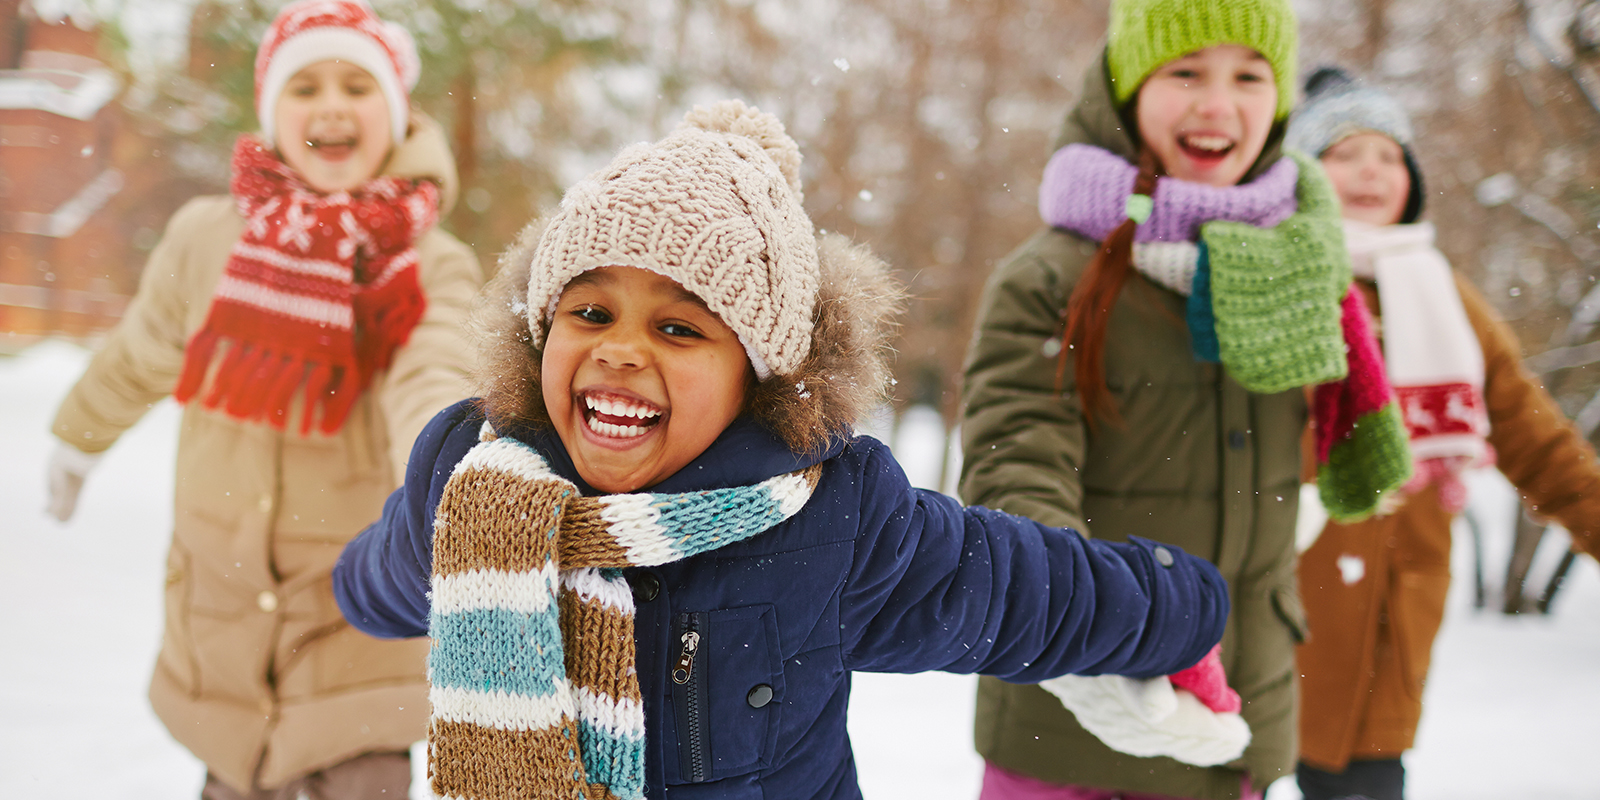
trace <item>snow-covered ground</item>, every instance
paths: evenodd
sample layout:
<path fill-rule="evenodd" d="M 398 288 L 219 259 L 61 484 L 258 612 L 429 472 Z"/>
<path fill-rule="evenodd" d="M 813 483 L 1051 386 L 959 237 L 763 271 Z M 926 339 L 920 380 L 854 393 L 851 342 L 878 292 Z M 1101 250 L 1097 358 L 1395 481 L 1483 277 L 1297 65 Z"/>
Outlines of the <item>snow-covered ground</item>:
<path fill-rule="evenodd" d="M 48 341 L 0 365 L 0 798 L 64 800 L 190 800 L 197 796 L 203 768 L 168 736 L 146 706 L 144 691 L 160 632 L 160 607 L 177 414 L 170 402 L 158 405 L 110 454 L 91 477 L 75 519 L 65 527 L 44 516 L 44 465 L 52 444 L 47 429 L 54 407 L 88 360 L 83 350 Z M 1550 618 L 1508 618 L 1471 609 L 1470 547 L 1457 547 L 1457 582 L 1439 643 L 1418 747 L 1407 758 L 1411 800 L 1600 799 L 1600 779 L 1590 763 L 1600 734 L 1600 570 L 1591 559 L 1580 559 Z M 858 675 L 850 724 L 865 794 L 870 798 L 974 799 L 981 764 L 970 748 L 973 678 L 929 673 L 917 676 Z M 915 481 L 935 484 L 942 455 L 939 427 L 920 411 L 905 416 L 894 442 Z M 1506 521 L 1489 535 L 1490 563 L 1504 564 L 1512 499 L 1495 475 L 1475 479 L 1475 497 L 1486 518 Z M 1274 785 L 1270 800 L 1297 800 L 1289 780 Z"/>

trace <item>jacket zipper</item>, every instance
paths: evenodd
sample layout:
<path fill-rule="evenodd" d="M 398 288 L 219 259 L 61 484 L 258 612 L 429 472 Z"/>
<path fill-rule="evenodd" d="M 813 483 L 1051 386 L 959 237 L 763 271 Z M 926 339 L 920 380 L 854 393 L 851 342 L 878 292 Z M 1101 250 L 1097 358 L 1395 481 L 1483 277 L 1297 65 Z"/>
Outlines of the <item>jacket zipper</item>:
<path fill-rule="evenodd" d="M 671 676 L 677 701 L 680 765 L 683 776 L 688 782 L 702 782 L 707 780 L 707 753 L 705 719 L 705 666 L 697 654 L 703 642 L 704 613 L 690 612 L 681 615 L 680 653 L 673 667 Z"/>

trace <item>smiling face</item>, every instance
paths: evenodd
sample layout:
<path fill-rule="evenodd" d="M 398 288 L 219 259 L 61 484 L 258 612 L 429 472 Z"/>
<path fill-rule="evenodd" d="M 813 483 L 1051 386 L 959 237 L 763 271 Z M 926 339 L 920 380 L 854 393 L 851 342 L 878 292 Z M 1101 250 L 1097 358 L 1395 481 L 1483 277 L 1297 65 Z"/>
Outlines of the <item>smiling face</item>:
<path fill-rule="evenodd" d="M 1401 222 L 1410 194 L 1411 178 L 1401 145 L 1386 135 L 1369 132 L 1348 136 L 1331 146 L 1321 155 L 1320 160 L 1339 196 L 1344 217 L 1381 226 Z"/>
<path fill-rule="evenodd" d="M 581 477 L 594 488 L 607 493 L 633 492 L 661 482 L 701 454 L 736 418 L 754 378 L 752 366 L 736 334 L 692 294 L 670 279 L 643 269 L 615 266 L 587 271 L 565 286 L 552 319 L 542 362 L 542 388 L 546 408 Z"/>
<path fill-rule="evenodd" d="M 1136 97 L 1136 120 L 1143 145 L 1152 151 L 1168 176 L 1219 187 L 1237 184 L 1260 155 L 1272 127 L 1278 101 L 1275 79 L 1269 62 L 1253 49 L 1237 45 L 1215 45 L 1163 64 L 1146 79 Z"/>
<path fill-rule="evenodd" d="M 353 189 L 378 174 L 393 145 L 388 105 L 376 79 L 363 69 L 347 62 L 328 60 L 307 66 L 290 78 L 275 102 L 273 136 L 283 161 L 296 170 L 313 189 L 326 193 Z"/>

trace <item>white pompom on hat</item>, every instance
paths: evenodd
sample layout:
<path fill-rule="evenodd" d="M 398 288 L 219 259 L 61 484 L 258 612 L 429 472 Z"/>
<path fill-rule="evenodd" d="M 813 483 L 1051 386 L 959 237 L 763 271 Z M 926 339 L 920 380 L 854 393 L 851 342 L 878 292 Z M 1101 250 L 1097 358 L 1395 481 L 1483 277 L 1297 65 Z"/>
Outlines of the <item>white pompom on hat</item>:
<path fill-rule="evenodd" d="M 647 269 L 674 280 L 701 299 L 739 337 L 759 378 L 793 373 L 809 353 L 820 278 L 817 239 L 801 204 L 799 148 L 776 117 L 733 99 L 694 109 L 667 139 L 627 147 L 607 166 L 570 188 L 534 251 L 528 299 L 529 323 L 537 346 L 543 346 L 544 331 L 565 286 L 583 272 L 600 267 L 625 266 Z"/>
<path fill-rule="evenodd" d="M 408 32 L 398 24 L 382 21 L 363 0 L 299 0 L 282 9 L 267 30 L 258 49 L 254 68 L 256 109 L 265 143 L 274 148 L 274 110 L 278 96 L 291 77 L 306 67 L 329 59 L 357 65 L 373 76 L 387 100 L 394 143 L 404 141 L 409 121 L 409 94 L 420 77 L 420 62 L 414 41 Z"/>

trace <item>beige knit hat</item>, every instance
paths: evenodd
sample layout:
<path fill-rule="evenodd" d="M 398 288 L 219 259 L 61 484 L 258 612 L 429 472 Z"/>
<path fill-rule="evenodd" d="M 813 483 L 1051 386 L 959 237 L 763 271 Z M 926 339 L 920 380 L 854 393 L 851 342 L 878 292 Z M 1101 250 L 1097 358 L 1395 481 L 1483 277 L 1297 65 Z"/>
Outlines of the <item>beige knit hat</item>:
<path fill-rule="evenodd" d="M 799 178 L 800 151 L 777 118 L 734 99 L 691 110 L 675 131 L 661 142 L 636 144 L 623 150 L 611 164 L 570 188 L 534 251 L 527 309 L 535 346 L 543 346 L 544 331 L 565 286 L 584 271 L 605 266 L 628 266 L 651 270 L 677 282 L 696 295 L 738 335 L 760 379 L 793 372 L 809 352 L 819 280 L 818 248 L 811 223 L 803 210 Z"/>

